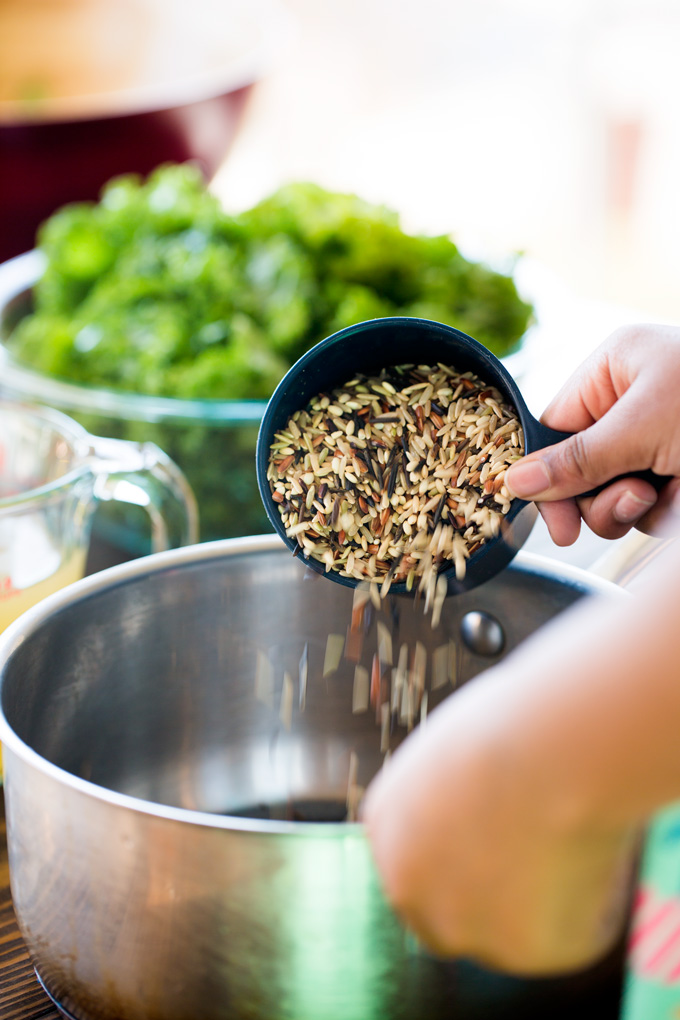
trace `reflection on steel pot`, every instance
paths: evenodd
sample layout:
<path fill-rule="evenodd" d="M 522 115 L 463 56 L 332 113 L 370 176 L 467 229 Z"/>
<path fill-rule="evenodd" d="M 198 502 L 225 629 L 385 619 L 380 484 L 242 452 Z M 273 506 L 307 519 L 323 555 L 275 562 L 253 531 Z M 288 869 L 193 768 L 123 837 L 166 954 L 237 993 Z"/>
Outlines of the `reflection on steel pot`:
<path fill-rule="evenodd" d="M 460 625 L 468 612 L 488 612 L 504 631 L 503 655 L 535 629 L 590 591 L 620 591 L 590 576 L 521 553 L 511 568 L 475 591 L 447 601 L 437 630 L 412 598 L 391 597 L 384 608 L 366 611 L 362 627 L 363 647 L 341 648 L 351 614 L 353 592 L 310 573 L 273 536 L 220 542 L 154 555 L 84 580 L 37 606 L 13 626 L 1 639 L 0 738 L 5 746 L 7 818 L 13 896 L 19 921 L 41 980 L 66 1014 L 85 1020 L 253 1020 L 376 1020 L 386 1018 L 562 1017 L 585 1005 L 603 1019 L 617 1016 L 620 954 L 575 977 L 528 982 L 492 974 L 466 963 L 434 960 L 403 930 L 383 899 L 361 824 L 334 822 L 342 813 L 351 769 L 364 787 L 382 763 L 381 733 L 373 711 L 353 712 L 356 659 L 368 669 L 380 641 L 382 659 L 396 658 L 403 643 L 425 663 L 431 705 L 495 660 L 493 648 L 472 651 L 460 638 Z M 443 687 L 435 667 L 443 649 L 447 664 Z M 392 747 L 406 731 L 397 725 Z"/>

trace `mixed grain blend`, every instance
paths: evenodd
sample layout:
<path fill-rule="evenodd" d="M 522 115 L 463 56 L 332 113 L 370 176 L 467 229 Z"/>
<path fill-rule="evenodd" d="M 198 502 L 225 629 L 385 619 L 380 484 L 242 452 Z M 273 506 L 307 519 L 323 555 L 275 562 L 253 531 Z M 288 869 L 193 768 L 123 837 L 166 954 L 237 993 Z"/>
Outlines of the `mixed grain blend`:
<path fill-rule="evenodd" d="M 383 597 L 393 582 L 405 582 L 408 591 L 417 584 L 429 601 L 434 595 L 438 572 L 453 565 L 459 581 L 465 577 L 467 559 L 498 532 L 503 515 L 509 511 L 512 500 L 504 483 L 506 469 L 524 453 L 523 433 L 515 410 L 496 389 L 470 373 L 441 365 L 400 365 L 371 376 L 356 375 L 340 388 L 315 396 L 305 408 L 295 412 L 272 442 L 267 477 L 288 536 L 296 539 L 301 553 L 324 564 L 325 569 L 356 580 L 378 584 Z"/>

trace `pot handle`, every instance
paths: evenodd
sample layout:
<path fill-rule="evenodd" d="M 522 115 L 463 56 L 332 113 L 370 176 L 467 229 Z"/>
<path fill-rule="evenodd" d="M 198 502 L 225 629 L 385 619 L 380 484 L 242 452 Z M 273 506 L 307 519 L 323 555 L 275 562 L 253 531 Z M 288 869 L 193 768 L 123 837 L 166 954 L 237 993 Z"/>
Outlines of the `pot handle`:
<path fill-rule="evenodd" d="M 152 443 L 136 443 L 125 440 L 91 436 L 90 467 L 95 476 L 94 497 L 102 501 L 115 500 L 142 506 L 150 518 L 152 551 L 156 552 L 196 543 L 199 539 L 198 509 L 194 494 L 181 470 L 159 447 Z"/>

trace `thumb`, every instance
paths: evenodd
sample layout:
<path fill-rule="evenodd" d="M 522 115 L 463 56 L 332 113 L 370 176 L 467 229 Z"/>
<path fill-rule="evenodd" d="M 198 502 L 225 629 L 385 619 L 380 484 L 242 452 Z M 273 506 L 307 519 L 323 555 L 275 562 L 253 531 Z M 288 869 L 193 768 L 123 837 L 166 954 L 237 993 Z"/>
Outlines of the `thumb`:
<path fill-rule="evenodd" d="M 611 412 L 591 426 L 556 444 L 530 454 L 513 464 L 506 473 L 505 483 L 511 495 L 522 499 L 561 500 L 581 495 L 615 478 L 650 466 L 651 456 L 636 439 L 637 430 L 623 427 L 616 414 Z"/>

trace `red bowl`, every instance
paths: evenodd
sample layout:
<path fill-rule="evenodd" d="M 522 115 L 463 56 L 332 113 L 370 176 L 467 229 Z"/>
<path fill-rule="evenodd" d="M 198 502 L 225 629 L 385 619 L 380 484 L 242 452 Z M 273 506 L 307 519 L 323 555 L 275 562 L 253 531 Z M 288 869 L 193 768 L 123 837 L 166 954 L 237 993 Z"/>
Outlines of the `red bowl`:
<path fill-rule="evenodd" d="M 88 93 L 56 95 L 30 102 L 7 98 L 7 84 L 0 73 L 0 262 L 33 247 L 37 226 L 66 202 L 97 198 L 102 185 L 113 176 L 127 172 L 146 174 L 162 162 L 194 160 L 209 181 L 221 164 L 234 140 L 252 86 L 268 71 L 287 37 L 291 25 L 286 11 L 277 0 L 222 0 L 218 11 L 210 0 L 192 0 L 192 5 L 175 5 L 176 10 L 190 8 L 194 15 L 190 24 L 194 57 L 176 61 L 180 69 L 166 73 L 174 59 L 182 29 L 181 18 L 170 28 L 166 16 L 149 42 L 157 51 L 159 37 L 172 56 L 156 79 L 147 67 L 142 84 L 127 80 L 122 88 L 112 91 L 110 74 L 100 92 L 95 81 Z M 210 59 L 200 59 L 201 34 L 205 35 Z M 224 34 L 227 56 L 219 60 L 219 32 Z M 26 32 L 36 29 L 36 20 L 26 19 Z M 36 69 L 28 68 L 26 81 L 31 81 Z M 74 45 L 84 35 L 72 31 Z M 3 45 L 0 39 L 0 64 Z"/>

